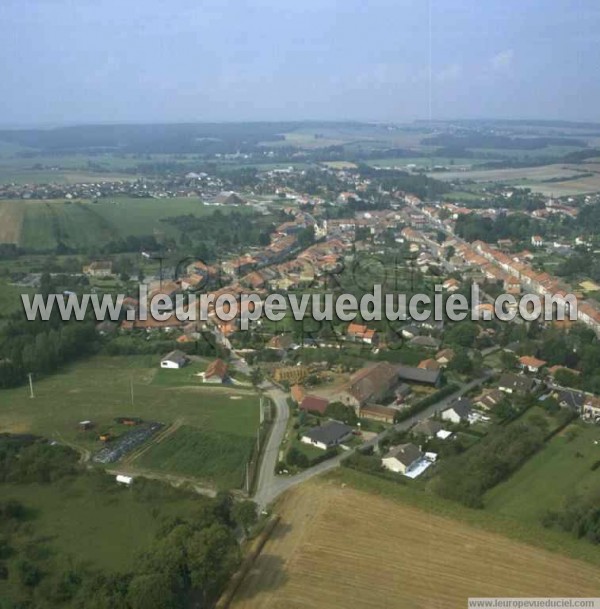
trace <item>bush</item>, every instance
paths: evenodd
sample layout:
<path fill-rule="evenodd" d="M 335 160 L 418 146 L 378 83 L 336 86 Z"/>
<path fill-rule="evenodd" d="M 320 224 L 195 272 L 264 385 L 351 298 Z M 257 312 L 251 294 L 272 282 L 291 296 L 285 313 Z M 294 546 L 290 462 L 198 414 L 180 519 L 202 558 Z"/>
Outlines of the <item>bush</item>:
<path fill-rule="evenodd" d="M 449 383 L 449 384 L 406 409 L 399 412 L 395 419 L 395 422 L 401 422 L 415 415 L 422 411 L 458 390 L 458 386 L 453 383 Z"/>

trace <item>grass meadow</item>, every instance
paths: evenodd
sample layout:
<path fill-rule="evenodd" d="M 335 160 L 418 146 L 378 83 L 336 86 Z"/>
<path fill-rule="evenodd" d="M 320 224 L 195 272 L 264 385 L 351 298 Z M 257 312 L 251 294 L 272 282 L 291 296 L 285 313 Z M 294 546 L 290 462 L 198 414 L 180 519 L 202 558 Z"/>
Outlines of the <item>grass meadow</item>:
<path fill-rule="evenodd" d="M 182 370 L 159 370 L 159 356 L 102 357 L 97 356 L 70 366 L 55 374 L 34 382 L 35 399 L 30 399 L 28 386 L 0 391 L 0 432 L 32 433 L 64 442 L 81 450 L 94 452 L 101 447 L 98 437 L 99 432 L 122 433 L 123 427 L 113 422 L 116 417 L 130 416 L 160 422 L 167 426 L 174 423 L 199 433 L 204 440 L 219 446 L 222 458 L 226 457 L 229 450 L 239 454 L 237 458 L 222 466 L 218 473 L 239 481 L 259 423 L 259 397 L 253 390 L 218 386 L 203 386 L 194 374 L 194 366 L 203 367 L 201 363 Z M 170 471 L 201 479 L 205 471 L 184 465 L 182 469 L 173 464 L 177 461 L 172 459 L 167 466 L 160 467 L 160 471 Z M 94 429 L 84 432 L 78 430 L 78 421 L 91 420 L 96 424 Z M 228 471 L 232 462 L 234 470 Z M 175 373 L 170 380 L 168 373 Z"/>
<path fill-rule="evenodd" d="M 169 217 L 191 214 L 198 216 L 214 213 L 216 208 L 204 206 L 200 199 L 184 197 L 167 199 L 145 199 L 122 197 L 115 197 L 95 203 L 87 201 L 41 200 L 15 201 L 0 201 L 0 242 L 13 243 L 30 250 L 45 250 L 54 249 L 61 242 L 72 248 L 101 246 L 112 240 L 129 236 L 153 235 L 174 237 L 179 235 L 178 229 L 162 221 Z M 228 213 L 231 208 L 221 207 L 220 212 Z M 235 208 L 246 214 L 250 210 Z"/>
<path fill-rule="evenodd" d="M 486 509 L 504 515 L 516 517 L 523 521 L 538 522 L 545 511 L 562 507 L 564 501 L 575 494 L 582 493 L 600 487 L 600 469 L 592 470 L 592 465 L 600 460 L 600 428 L 578 422 L 571 425 L 547 443 L 545 447 L 530 459 L 514 474 L 507 480 L 488 492 L 485 499 Z"/>
<path fill-rule="evenodd" d="M 204 430 L 184 425 L 162 442 L 155 443 L 134 462 L 134 466 L 154 471 L 177 474 L 182 476 L 200 478 L 209 482 L 219 488 L 229 489 L 241 487 L 244 478 L 245 468 L 249 455 L 255 442 L 255 438 L 228 433 Z"/>

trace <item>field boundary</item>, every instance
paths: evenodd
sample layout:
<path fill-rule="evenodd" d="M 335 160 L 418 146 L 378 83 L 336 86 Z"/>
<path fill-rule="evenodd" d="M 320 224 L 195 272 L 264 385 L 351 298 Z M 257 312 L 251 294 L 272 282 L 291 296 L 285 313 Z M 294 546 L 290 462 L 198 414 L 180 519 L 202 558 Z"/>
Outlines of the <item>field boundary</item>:
<path fill-rule="evenodd" d="M 228 609 L 233 601 L 236 594 L 248 573 L 260 555 L 275 528 L 280 523 L 280 516 L 274 515 L 268 522 L 255 541 L 249 553 L 244 559 L 239 569 L 232 577 L 227 587 L 216 604 L 214 609 Z"/>

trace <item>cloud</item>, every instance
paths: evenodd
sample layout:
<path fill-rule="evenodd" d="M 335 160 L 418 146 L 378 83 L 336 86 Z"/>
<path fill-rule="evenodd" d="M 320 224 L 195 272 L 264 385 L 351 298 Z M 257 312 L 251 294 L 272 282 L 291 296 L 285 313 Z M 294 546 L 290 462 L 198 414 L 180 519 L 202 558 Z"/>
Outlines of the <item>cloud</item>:
<path fill-rule="evenodd" d="M 492 57 L 490 62 L 493 70 L 498 72 L 507 71 L 511 68 L 513 63 L 514 57 L 514 52 L 511 48 L 498 53 Z"/>

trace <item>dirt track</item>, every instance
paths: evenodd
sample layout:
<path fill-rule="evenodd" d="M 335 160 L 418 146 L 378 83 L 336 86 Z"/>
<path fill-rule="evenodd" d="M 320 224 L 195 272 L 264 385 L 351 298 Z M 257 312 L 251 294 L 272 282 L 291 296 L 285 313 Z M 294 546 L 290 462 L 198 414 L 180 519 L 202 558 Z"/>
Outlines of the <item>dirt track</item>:
<path fill-rule="evenodd" d="M 460 609 L 467 606 L 468 596 L 600 596 L 600 572 L 592 565 L 576 561 L 401 504 L 329 483 L 310 482 L 286 494 L 281 505 L 281 520 L 249 575 L 243 582 L 231 609 L 417 609 Z"/>

